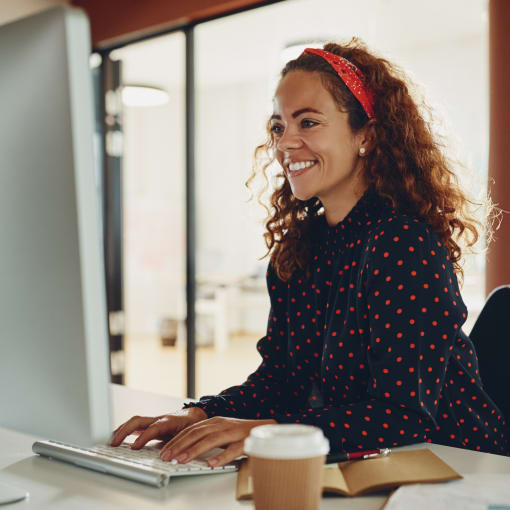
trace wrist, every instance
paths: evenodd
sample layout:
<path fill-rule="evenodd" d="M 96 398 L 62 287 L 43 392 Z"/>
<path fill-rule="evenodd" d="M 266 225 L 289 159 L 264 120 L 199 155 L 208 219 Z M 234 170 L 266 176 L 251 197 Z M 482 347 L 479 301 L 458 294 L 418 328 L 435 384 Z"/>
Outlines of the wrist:
<path fill-rule="evenodd" d="M 195 422 L 202 421 L 208 419 L 208 415 L 207 414 L 202 408 L 196 406 L 192 406 L 186 409 L 188 416 L 194 420 Z"/>

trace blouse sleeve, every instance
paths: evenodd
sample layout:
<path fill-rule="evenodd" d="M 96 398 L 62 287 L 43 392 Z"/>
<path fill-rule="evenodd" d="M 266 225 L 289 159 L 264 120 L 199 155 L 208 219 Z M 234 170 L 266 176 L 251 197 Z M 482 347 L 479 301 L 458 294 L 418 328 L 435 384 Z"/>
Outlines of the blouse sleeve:
<path fill-rule="evenodd" d="M 251 374 L 243 384 L 231 387 L 216 395 L 202 396 L 199 402 L 186 404 L 184 408 L 194 406 L 202 408 L 209 417 L 216 416 L 221 416 L 254 419 L 268 419 L 287 408 L 289 403 L 301 399 L 301 392 L 291 390 L 286 380 L 286 360 L 287 353 L 286 344 L 287 318 L 286 303 L 287 285 L 278 278 L 270 263 L 266 273 L 266 281 L 271 303 L 266 335 L 257 342 L 257 349 L 263 360 L 255 372 Z M 295 404 L 299 408 L 302 402 Z"/>
<path fill-rule="evenodd" d="M 428 434 L 436 425 L 436 415 L 449 359 L 460 328 L 468 314 L 460 295 L 456 277 L 446 249 L 434 234 L 423 223 L 410 219 L 408 221 L 387 223 L 375 232 L 362 259 L 363 274 L 362 279 L 364 291 L 357 295 L 357 307 L 367 314 L 369 337 L 367 348 L 367 359 L 371 378 L 368 389 L 368 399 L 347 405 L 310 409 L 295 414 L 287 413 L 275 419 L 280 422 L 300 422 L 320 426 L 329 439 L 332 450 L 350 450 L 404 445 L 428 440 Z"/>

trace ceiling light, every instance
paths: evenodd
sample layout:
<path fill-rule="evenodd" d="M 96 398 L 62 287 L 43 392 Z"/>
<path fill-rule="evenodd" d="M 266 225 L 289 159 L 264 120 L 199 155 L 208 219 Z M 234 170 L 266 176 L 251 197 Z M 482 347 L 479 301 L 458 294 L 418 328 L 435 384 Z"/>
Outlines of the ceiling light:
<path fill-rule="evenodd" d="M 92 53 L 89 58 L 89 62 L 90 68 L 97 68 L 101 65 L 102 61 L 102 58 L 100 54 L 98 53 Z"/>
<path fill-rule="evenodd" d="M 155 106 L 162 105 L 168 102 L 168 93 L 163 89 L 151 86 L 141 85 L 126 85 L 122 87 L 122 100 L 125 106 Z"/>

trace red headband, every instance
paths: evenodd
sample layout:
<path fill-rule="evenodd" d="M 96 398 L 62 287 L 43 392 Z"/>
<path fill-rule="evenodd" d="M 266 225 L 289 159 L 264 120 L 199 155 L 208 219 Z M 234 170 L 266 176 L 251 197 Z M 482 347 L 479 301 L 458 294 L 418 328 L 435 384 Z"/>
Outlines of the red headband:
<path fill-rule="evenodd" d="M 362 72 L 356 66 L 346 59 L 338 55 L 321 49 L 313 48 L 306 48 L 302 54 L 307 53 L 318 55 L 327 61 L 337 73 L 342 80 L 359 102 L 367 115 L 369 119 L 375 118 L 375 114 L 373 109 L 374 101 L 372 95 L 365 85 L 365 78 Z"/>

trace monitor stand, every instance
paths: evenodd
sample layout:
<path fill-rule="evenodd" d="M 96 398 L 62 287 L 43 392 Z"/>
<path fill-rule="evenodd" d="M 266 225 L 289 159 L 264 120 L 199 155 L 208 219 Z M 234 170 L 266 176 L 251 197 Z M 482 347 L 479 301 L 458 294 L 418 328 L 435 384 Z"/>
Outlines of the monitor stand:
<path fill-rule="evenodd" d="M 17 486 L 4 483 L 0 478 L 0 505 L 5 505 L 21 501 L 28 498 L 29 494 L 27 491 Z"/>

